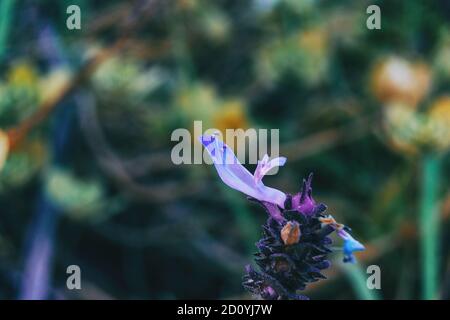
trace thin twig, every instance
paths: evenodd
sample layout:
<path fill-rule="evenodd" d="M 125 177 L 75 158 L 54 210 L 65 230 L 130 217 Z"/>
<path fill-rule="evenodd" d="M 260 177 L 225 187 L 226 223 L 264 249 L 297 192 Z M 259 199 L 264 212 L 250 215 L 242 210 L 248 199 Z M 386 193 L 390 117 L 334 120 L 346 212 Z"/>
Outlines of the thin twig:
<path fill-rule="evenodd" d="M 291 162 L 300 160 L 307 157 L 324 151 L 325 150 L 359 139 L 363 137 L 370 132 L 370 117 L 362 117 L 348 124 L 339 127 L 321 131 L 315 134 L 312 134 L 304 138 L 285 144 L 281 146 L 280 154 L 287 157 Z"/>
<path fill-rule="evenodd" d="M 202 183 L 189 182 L 188 184 L 181 184 L 177 181 L 167 182 L 163 184 L 160 183 L 156 186 L 143 185 L 136 182 L 134 180 L 128 172 L 126 167 L 123 161 L 108 143 L 98 120 L 96 104 L 93 96 L 86 92 L 77 96 L 78 114 L 80 119 L 81 129 L 87 143 L 104 172 L 110 177 L 122 188 L 141 200 L 148 202 L 161 202 L 172 201 L 177 197 L 192 195 L 198 193 L 201 189 L 203 185 Z"/>
<path fill-rule="evenodd" d="M 15 149 L 18 145 L 30 131 L 33 128 L 38 125 L 49 116 L 53 110 L 57 107 L 59 103 L 86 79 L 100 64 L 123 48 L 125 45 L 125 41 L 118 41 L 115 45 L 98 53 L 96 56 L 86 63 L 72 79 L 55 95 L 51 95 L 48 99 L 43 101 L 37 108 L 36 112 L 15 127 L 12 128 L 7 131 L 11 149 Z"/>
<path fill-rule="evenodd" d="M 76 74 L 58 93 L 43 101 L 38 107 L 36 112 L 15 127 L 11 128 L 7 131 L 11 150 L 17 147 L 17 146 L 34 127 L 38 125 L 49 116 L 62 100 L 89 77 L 96 69 L 99 65 L 125 48 L 130 41 L 130 37 L 133 31 L 149 18 L 156 14 L 155 5 L 159 2 L 154 0 L 141 0 L 131 6 L 124 16 L 122 21 L 117 22 L 120 28 L 120 36 L 111 46 L 99 51 L 99 53 L 84 64 Z"/>

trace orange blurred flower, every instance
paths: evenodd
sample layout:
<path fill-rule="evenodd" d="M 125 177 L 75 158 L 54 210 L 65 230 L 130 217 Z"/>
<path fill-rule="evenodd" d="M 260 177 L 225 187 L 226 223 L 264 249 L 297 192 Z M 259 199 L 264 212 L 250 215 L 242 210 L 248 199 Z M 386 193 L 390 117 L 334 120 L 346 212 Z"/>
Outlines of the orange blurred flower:
<path fill-rule="evenodd" d="M 218 112 L 214 115 L 213 124 L 214 128 L 216 128 L 221 132 L 225 133 L 225 129 L 245 129 L 249 126 L 246 114 L 245 113 L 244 106 L 242 102 L 238 100 L 229 100 L 223 104 Z"/>
<path fill-rule="evenodd" d="M 377 99 L 384 103 L 401 103 L 415 108 L 429 92 L 431 85 L 431 71 L 427 64 L 420 62 L 411 62 L 403 58 L 397 57 L 388 57 L 376 64 L 373 69 L 371 77 L 371 89 Z"/>

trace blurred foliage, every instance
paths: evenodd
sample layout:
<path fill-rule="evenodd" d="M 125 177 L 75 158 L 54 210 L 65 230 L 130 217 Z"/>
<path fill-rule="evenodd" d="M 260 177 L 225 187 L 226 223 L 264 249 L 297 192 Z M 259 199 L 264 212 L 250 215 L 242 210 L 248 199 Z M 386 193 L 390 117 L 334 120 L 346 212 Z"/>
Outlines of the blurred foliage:
<path fill-rule="evenodd" d="M 449 149 L 450 8 L 446 0 L 381 1 L 281 0 L 216 0 L 83 1 L 25 0 L 0 7 L 0 167 L 0 298 L 17 298 L 17 274 L 21 275 L 43 196 L 58 212 L 51 283 L 52 297 L 81 298 L 249 298 L 240 285 L 244 265 L 248 263 L 266 213 L 244 200 L 245 196 L 221 186 L 214 170 L 209 165 L 173 165 L 170 159 L 172 130 L 179 128 L 193 129 L 193 121 L 203 120 L 203 130 L 210 128 L 279 128 L 281 149 L 289 153 L 287 165 L 275 176 L 267 177 L 267 184 L 290 193 L 299 191 L 301 179 L 314 172 L 314 197 L 326 203 L 336 219 L 351 226 L 368 250 L 358 256 L 362 269 L 352 276 L 336 264 L 328 273 L 329 279 L 306 290 L 311 298 L 338 299 L 371 298 L 360 287 L 365 265 L 378 264 L 382 271 L 382 290 L 374 296 L 390 299 L 408 299 L 421 297 L 418 230 L 421 154 L 431 150 L 443 155 L 439 201 L 449 202 Z M 442 207 L 439 298 L 447 298 L 450 290 L 448 208 Z M 9 145 L 7 134 L 47 108 L 52 110 L 16 145 Z M 76 294 L 65 289 L 66 266 L 77 263 L 83 271 L 83 290 Z M 66 6 L 77 3 L 82 9 L 82 30 L 68 30 L 65 25 Z M 106 52 L 111 54 L 61 98 L 59 94 L 77 79 L 87 61 Z M 376 4 L 381 7 L 382 30 L 366 29 L 367 5 Z M 119 50 L 113 49 L 124 35 L 128 42 Z"/>
<path fill-rule="evenodd" d="M 46 191 L 55 204 L 64 210 L 75 215 L 80 216 L 92 214 L 102 209 L 98 208 L 103 194 L 102 185 L 97 181 L 82 181 L 69 173 L 58 169 L 54 169 L 46 175 Z"/>

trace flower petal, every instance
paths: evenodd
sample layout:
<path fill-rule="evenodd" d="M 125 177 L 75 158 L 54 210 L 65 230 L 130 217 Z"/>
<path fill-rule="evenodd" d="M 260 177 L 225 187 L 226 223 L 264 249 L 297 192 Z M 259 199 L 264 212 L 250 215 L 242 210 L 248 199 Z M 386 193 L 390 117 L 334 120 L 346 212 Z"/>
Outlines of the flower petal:
<path fill-rule="evenodd" d="M 316 203 L 312 196 L 312 189 L 311 185 L 313 176 L 311 172 L 307 180 L 303 179 L 303 185 L 301 191 L 292 197 L 292 205 L 294 209 L 305 215 L 312 216 L 324 212 L 327 208 L 323 203 L 316 204 Z"/>
<path fill-rule="evenodd" d="M 242 192 L 258 200 L 276 204 L 282 208 L 284 208 L 284 203 L 286 199 L 286 195 L 282 192 L 276 189 L 264 186 L 262 183 L 256 183 L 253 175 L 242 165 L 228 146 L 218 139 L 216 135 L 212 135 L 208 136 L 200 136 L 200 142 L 204 145 L 212 159 L 219 176 L 225 184 L 232 188 Z"/>
<path fill-rule="evenodd" d="M 266 153 L 261 161 L 258 161 L 258 164 L 254 174 L 254 179 L 257 184 L 261 182 L 263 177 L 273 168 L 283 166 L 286 162 L 287 159 L 284 157 L 278 157 L 273 159 L 269 161 L 269 157 Z"/>
<path fill-rule="evenodd" d="M 337 233 L 344 241 L 343 249 L 344 257 L 344 262 L 346 262 L 355 263 L 356 261 L 355 256 L 354 258 L 353 252 L 357 251 L 361 251 L 365 250 L 365 247 L 360 242 L 355 239 L 347 232 L 343 229 L 337 231 Z"/>

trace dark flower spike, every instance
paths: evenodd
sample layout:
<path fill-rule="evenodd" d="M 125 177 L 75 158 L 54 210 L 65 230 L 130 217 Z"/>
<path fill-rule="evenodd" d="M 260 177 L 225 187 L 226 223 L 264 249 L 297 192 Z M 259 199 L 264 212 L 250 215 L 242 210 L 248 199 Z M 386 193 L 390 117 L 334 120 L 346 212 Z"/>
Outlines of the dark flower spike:
<path fill-rule="evenodd" d="M 325 214 L 327 207 L 322 203 L 317 204 L 312 196 L 312 173 L 303 183 L 302 190 L 293 196 L 263 185 L 261 179 L 272 167 L 285 165 L 286 159 L 282 157 L 269 160 L 267 155 L 259 162 L 254 175 L 247 171 L 237 160 L 231 150 L 215 136 L 202 136 L 201 141 L 207 149 L 213 161 L 220 178 L 229 186 L 248 195 L 248 199 L 261 205 L 268 212 L 268 218 L 263 227 L 263 236 L 256 244 L 258 251 L 255 255 L 255 261 L 258 267 L 256 271 L 251 265 L 246 266 L 243 281 L 244 288 L 255 295 L 267 300 L 286 299 L 294 299 L 303 300 L 308 298 L 298 293 L 309 284 L 325 278 L 321 271 L 330 267 L 330 263 L 327 259 L 327 255 L 331 252 L 332 239 L 328 236 L 335 231 L 344 241 L 343 249 L 344 257 L 344 262 L 355 262 L 353 252 L 364 250 L 364 246 L 350 235 L 350 229 L 344 225 L 339 223 L 330 215 Z"/>

